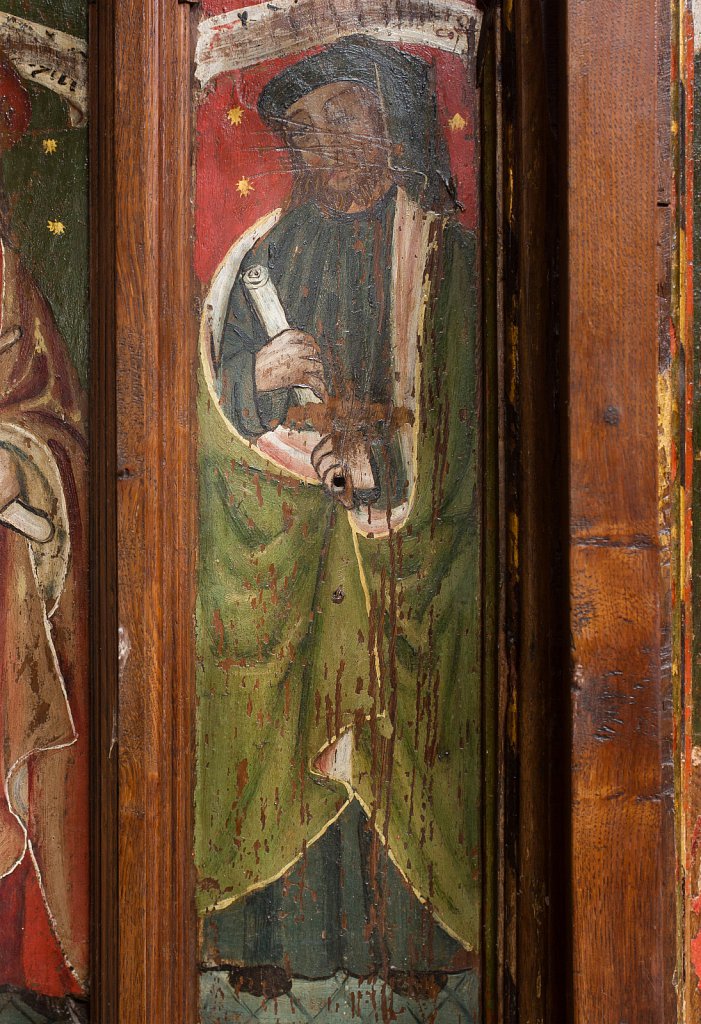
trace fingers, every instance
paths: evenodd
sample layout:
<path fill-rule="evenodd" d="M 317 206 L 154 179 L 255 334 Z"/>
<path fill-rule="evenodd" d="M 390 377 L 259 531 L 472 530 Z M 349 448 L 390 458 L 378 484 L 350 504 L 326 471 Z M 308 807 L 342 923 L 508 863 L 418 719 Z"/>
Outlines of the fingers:
<path fill-rule="evenodd" d="M 347 484 L 343 490 L 336 488 L 331 489 L 325 486 L 325 489 L 330 496 L 347 510 L 352 510 L 354 507 L 354 502 L 352 494 L 352 488 Z"/>
<path fill-rule="evenodd" d="M 320 348 L 315 338 L 311 335 L 299 330 L 293 329 L 288 332 L 284 332 L 289 336 L 289 344 L 304 349 L 309 350 L 311 355 L 320 359 Z"/>
<path fill-rule="evenodd" d="M 311 459 L 312 465 L 319 476 L 322 480 L 325 472 L 331 465 L 339 463 L 333 452 L 330 436 L 323 439 L 312 451 Z"/>
<path fill-rule="evenodd" d="M 306 343 L 303 343 L 287 346 L 282 354 L 282 358 L 296 360 L 305 360 L 315 364 L 321 368 L 322 363 L 318 347 Z"/>
<path fill-rule="evenodd" d="M 291 385 L 311 388 L 321 401 L 325 401 L 328 396 L 324 376 L 323 366 L 320 359 L 305 357 L 303 358 L 295 358 L 291 363 L 287 372 Z"/>
<path fill-rule="evenodd" d="M 311 457 L 312 465 L 326 490 L 345 507 L 349 509 L 353 507 L 353 492 L 351 476 L 348 467 L 339 460 L 334 450 L 332 436 L 327 436 L 320 441 L 313 451 Z"/>
<path fill-rule="evenodd" d="M 256 385 L 259 391 L 269 391 L 277 388 L 298 386 L 311 388 L 322 402 L 326 400 L 328 395 L 324 377 L 323 365 L 320 359 L 307 347 L 303 356 L 294 350 L 272 351 L 266 346 L 256 353 L 255 362 Z"/>
<path fill-rule="evenodd" d="M 293 355 L 320 360 L 320 348 L 314 337 L 302 331 L 295 329 L 287 329 L 268 342 L 275 349 L 286 355 Z"/>
<path fill-rule="evenodd" d="M 295 382 L 301 384 L 306 384 L 314 389 L 318 394 L 320 398 L 325 398 L 327 393 L 326 389 L 324 369 L 323 363 L 318 356 L 305 354 L 301 355 L 295 354 L 290 368 L 293 374 L 300 375 L 305 379 Z M 321 392 L 317 391 L 317 387 L 321 387 Z"/>
<path fill-rule="evenodd" d="M 305 386 L 310 388 L 322 402 L 326 401 L 328 395 L 324 379 L 318 372 L 308 371 L 303 375 L 303 379 L 299 381 L 297 386 Z"/>
<path fill-rule="evenodd" d="M 257 357 L 265 367 L 276 368 L 287 368 L 291 370 L 302 365 L 306 366 L 313 372 L 323 374 L 323 364 L 317 348 L 306 344 L 300 345 L 280 345 L 276 342 L 270 342 L 258 351 Z"/>
<path fill-rule="evenodd" d="M 325 458 L 317 471 L 320 478 L 327 489 L 333 492 L 337 492 L 345 489 L 347 478 L 347 467 L 333 458 L 333 455 Z"/>

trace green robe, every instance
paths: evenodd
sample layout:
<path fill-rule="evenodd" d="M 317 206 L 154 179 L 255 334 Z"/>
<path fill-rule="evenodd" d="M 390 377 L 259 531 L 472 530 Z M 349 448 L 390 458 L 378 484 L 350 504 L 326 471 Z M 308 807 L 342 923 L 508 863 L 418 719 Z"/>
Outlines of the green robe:
<path fill-rule="evenodd" d="M 430 287 L 419 339 L 414 496 L 407 522 L 384 537 L 364 536 L 351 516 L 320 488 L 277 468 L 250 442 L 256 431 L 233 430 L 203 375 L 200 388 L 200 523 L 196 828 L 199 909 L 206 914 L 278 879 L 335 820 L 353 797 L 359 799 L 402 874 L 447 930 L 469 948 L 477 949 L 480 923 L 481 669 L 480 523 L 477 478 L 476 302 L 474 238 L 451 223 L 436 220 L 427 272 Z M 343 782 L 319 772 L 318 755 L 348 729 L 355 737 L 351 779 Z M 315 263 L 300 264 L 300 289 L 314 287 Z"/>

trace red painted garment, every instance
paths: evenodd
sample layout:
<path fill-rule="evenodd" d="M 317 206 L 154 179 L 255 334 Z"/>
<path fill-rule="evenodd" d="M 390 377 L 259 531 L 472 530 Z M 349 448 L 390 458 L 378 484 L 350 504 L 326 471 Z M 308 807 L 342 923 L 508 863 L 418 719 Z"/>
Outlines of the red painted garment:
<path fill-rule="evenodd" d="M 2 321 L 0 325 L 0 445 L 11 450 L 19 464 L 23 501 L 49 515 L 55 529 L 51 541 L 37 545 L 0 523 L 0 867 L 0 984 L 13 984 L 53 996 L 84 991 L 88 956 L 88 775 L 86 454 L 84 397 L 49 308 L 15 252 L 2 245 Z M 16 341 L 10 333 L 17 325 L 23 333 Z"/>

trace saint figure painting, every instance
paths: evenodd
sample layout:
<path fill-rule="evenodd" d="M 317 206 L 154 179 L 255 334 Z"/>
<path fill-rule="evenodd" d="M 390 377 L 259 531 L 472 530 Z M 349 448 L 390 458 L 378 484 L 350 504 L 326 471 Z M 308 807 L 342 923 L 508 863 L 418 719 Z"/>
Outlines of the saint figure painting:
<path fill-rule="evenodd" d="M 88 805 L 87 527 L 86 514 L 87 457 L 85 400 L 87 295 L 86 216 L 86 43 L 60 26 L 84 30 L 85 4 L 21 3 L 19 7 L 50 23 L 30 21 L 0 10 L 0 297 L 0 835 L 0 1020 L 87 1021 L 89 940 Z"/>
<path fill-rule="evenodd" d="M 311 50 L 312 41 L 232 78 L 219 51 L 218 87 L 201 101 L 198 143 L 198 258 L 202 266 L 216 246 L 204 227 L 217 223 L 200 209 L 268 192 L 280 202 L 229 239 L 204 301 L 201 336 L 200 437 L 200 518 L 196 852 L 201 938 L 201 1013 L 203 1022 L 242 1020 L 264 1005 L 282 1022 L 313 1013 L 320 1022 L 354 1012 L 361 1019 L 478 1021 L 482 895 L 481 804 L 482 615 L 478 267 L 475 213 L 475 11 L 460 5 L 469 25 L 459 58 L 405 42 L 400 32 L 352 31 Z M 250 160 L 245 166 L 208 149 L 207 125 L 225 109 L 232 138 L 249 118 Z M 227 14 L 201 26 L 199 72 L 204 77 L 208 30 L 221 46 Z M 470 144 L 458 149 L 449 134 L 457 129 Z"/>

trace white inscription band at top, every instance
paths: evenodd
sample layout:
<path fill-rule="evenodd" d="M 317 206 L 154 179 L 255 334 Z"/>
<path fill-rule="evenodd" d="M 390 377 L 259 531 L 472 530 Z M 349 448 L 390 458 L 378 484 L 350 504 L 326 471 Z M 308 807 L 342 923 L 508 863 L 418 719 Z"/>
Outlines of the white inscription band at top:
<path fill-rule="evenodd" d="M 260 3 L 212 17 L 200 23 L 195 58 L 196 76 L 202 87 L 219 74 L 253 66 L 264 61 L 297 53 L 313 47 L 329 45 L 345 35 L 361 33 L 389 42 L 422 45 L 465 56 L 476 53 L 482 14 L 477 8 L 468 6 L 463 0 L 317 0 L 278 0 L 274 3 Z"/>
<path fill-rule="evenodd" d="M 69 104 L 71 121 L 74 126 L 84 123 L 87 117 L 87 44 L 84 40 L 46 26 L 0 11 L 0 47 L 22 77 L 31 82 L 43 86 L 56 93 Z"/>

